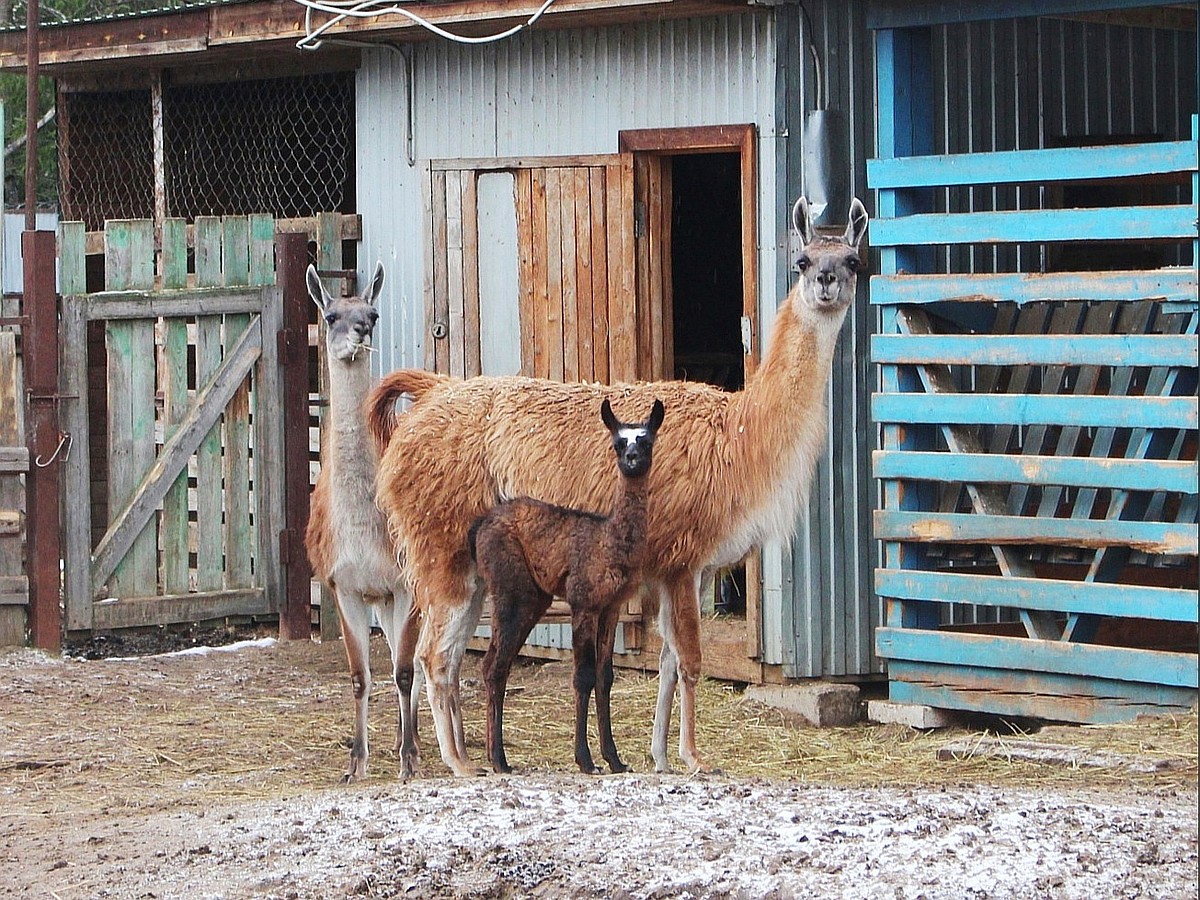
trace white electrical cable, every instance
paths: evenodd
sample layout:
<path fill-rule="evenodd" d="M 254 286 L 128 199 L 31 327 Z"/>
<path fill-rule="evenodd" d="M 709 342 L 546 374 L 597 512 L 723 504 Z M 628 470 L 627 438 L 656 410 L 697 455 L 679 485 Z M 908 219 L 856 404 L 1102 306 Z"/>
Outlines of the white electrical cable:
<path fill-rule="evenodd" d="M 481 44 L 502 40 L 512 36 L 534 24 L 556 0 L 545 0 L 537 11 L 525 22 L 512 27 L 503 32 L 489 36 L 473 37 L 454 34 L 415 14 L 394 4 L 385 4 L 379 0 L 294 0 L 306 8 L 305 19 L 306 36 L 296 43 L 299 49 L 316 50 L 321 44 L 321 35 L 347 18 L 367 18 L 392 13 L 405 17 L 436 35 L 451 41 L 467 44 Z M 325 13 L 334 18 L 314 28 L 312 22 L 313 11 Z"/>

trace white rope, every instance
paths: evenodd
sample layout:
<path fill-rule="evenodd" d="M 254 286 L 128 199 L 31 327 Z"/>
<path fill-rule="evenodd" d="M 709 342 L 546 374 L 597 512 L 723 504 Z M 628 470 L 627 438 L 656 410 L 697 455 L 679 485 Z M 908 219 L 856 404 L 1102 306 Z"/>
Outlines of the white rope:
<path fill-rule="evenodd" d="M 331 28 L 348 18 L 368 18 L 391 13 L 402 16 L 444 39 L 465 44 L 483 44 L 506 39 L 533 25 L 556 0 L 545 0 L 537 11 L 526 21 L 499 33 L 487 36 L 475 37 L 454 34 L 410 11 L 393 4 L 386 4 L 379 0 L 294 0 L 305 8 L 305 37 L 296 43 L 299 49 L 315 50 L 321 46 L 321 36 Z M 314 10 L 332 16 L 330 20 L 316 27 L 311 23 Z"/>

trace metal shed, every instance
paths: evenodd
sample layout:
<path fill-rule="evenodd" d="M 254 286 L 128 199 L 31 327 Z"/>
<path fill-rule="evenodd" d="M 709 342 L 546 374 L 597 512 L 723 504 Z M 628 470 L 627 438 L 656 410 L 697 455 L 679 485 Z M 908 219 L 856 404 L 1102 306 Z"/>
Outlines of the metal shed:
<path fill-rule="evenodd" d="M 1075 566 L 1102 531 L 1108 567 L 1123 534 L 1132 567 L 1178 598 L 1147 651 L 1195 667 L 1195 481 L 1161 483 L 1136 527 L 1090 525 L 1125 485 L 996 481 L 1021 535 L 975 532 L 975 473 L 952 473 L 970 454 L 948 452 L 951 427 L 980 425 L 1000 458 L 1080 459 L 1138 442 L 1110 419 L 1039 422 L 1028 409 L 1100 408 L 1089 386 L 1122 381 L 1097 355 L 1118 342 L 1132 362 L 1122 409 L 1145 413 L 1147 384 L 1165 397 L 1177 437 L 1154 466 L 1130 459 L 1138 476 L 1195 461 L 1195 401 L 1178 394 L 1194 381 L 1195 279 L 1194 171 L 1196 52 L 1196 8 L 1115 0 L 981 3 L 694 0 L 556 0 L 534 26 L 491 44 L 448 42 L 397 16 L 347 21 L 321 33 L 317 52 L 296 4 L 252 0 L 159 7 L 131 17 L 44 29 L 41 53 L 74 140 L 108 136 L 105 160 L 119 175 L 91 181 L 128 186 L 134 209 L 105 211 L 105 217 L 178 216 L 272 213 L 278 219 L 336 209 L 317 235 L 326 269 L 388 266 L 378 367 L 428 366 L 462 374 L 519 370 L 561 378 L 702 377 L 734 388 L 754 367 L 792 273 L 787 211 L 801 192 L 825 204 L 826 224 L 837 226 L 852 195 L 882 214 L 868 238 L 883 277 L 861 288 L 833 361 L 828 445 L 794 541 L 766 547 L 713 597 L 705 651 L 707 673 L 750 682 L 796 677 L 875 678 L 889 668 L 896 698 L 950 707 L 982 694 L 956 686 L 921 694 L 921 679 L 941 665 L 929 647 L 983 640 L 1038 634 L 986 669 L 1023 674 L 1055 618 L 1056 637 L 1084 637 L 1095 611 L 1058 624 L 1055 609 L 979 603 L 979 591 L 929 597 L 910 585 L 927 574 L 981 577 L 1001 559 L 1006 568 Z M 1145 211 L 1123 271 L 1143 273 L 1080 304 L 1078 274 L 1103 268 L 1085 253 L 1122 234 L 1088 232 L 1093 223 L 1122 221 L 1122 206 Z M 474 39 L 527 21 L 542 3 L 420 3 L 425 18 Z M 962 395 L 1002 382 L 1017 413 L 982 422 L 973 396 L 934 421 L 923 378 L 940 365 Z M 630 665 L 656 665 L 654 635 L 631 608 L 620 639 Z M 186 107 L 204 153 L 178 153 L 171 106 Z M 565 653 L 564 625 L 537 630 L 533 653 Z M 0 69 L 23 64 L 21 35 L 0 34 Z M 986 337 L 1013 341 L 1036 329 L 1042 339 L 994 356 Z M 931 540 L 924 512 L 944 517 L 954 540 Z M 1165 544 L 1146 543 L 1146 522 L 1180 527 Z M 1038 275 L 1036 295 L 1009 292 L 1002 279 Z M 537 322 L 523 302 L 522 279 L 539 281 Z M 1195 677 L 1177 676 L 1170 704 L 1195 696 Z M 1034 321 L 1053 302 L 1066 307 L 1053 324 Z M 1120 654 L 1070 677 L 1088 682 Z M 183 162 L 197 168 L 184 200 Z M 916 334 L 922 312 L 938 335 Z M 531 261 L 556 260 L 557 279 Z M 1080 641 L 1055 641 L 1077 657 Z M 935 273 L 961 281 L 917 281 Z M 92 205 L 118 200 L 108 189 Z"/>

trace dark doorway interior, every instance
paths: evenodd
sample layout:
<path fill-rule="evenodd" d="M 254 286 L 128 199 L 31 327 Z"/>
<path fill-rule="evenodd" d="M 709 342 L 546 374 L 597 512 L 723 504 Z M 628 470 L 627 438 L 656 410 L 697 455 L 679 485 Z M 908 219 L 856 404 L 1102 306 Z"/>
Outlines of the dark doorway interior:
<path fill-rule="evenodd" d="M 728 390 L 739 390 L 744 382 L 741 318 L 743 313 L 742 235 L 740 186 L 741 162 L 738 153 L 707 153 L 672 156 L 672 183 L 673 197 L 671 243 L 675 377 L 710 383 Z"/>
<path fill-rule="evenodd" d="M 671 246 L 674 368 L 677 378 L 709 383 L 730 391 L 741 390 L 745 379 L 741 326 L 743 307 L 741 161 L 738 153 L 707 153 L 672 156 L 672 200 Z M 739 565 L 717 573 L 712 597 L 701 598 L 703 606 L 721 614 L 744 616 L 746 608 L 745 566 Z"/>

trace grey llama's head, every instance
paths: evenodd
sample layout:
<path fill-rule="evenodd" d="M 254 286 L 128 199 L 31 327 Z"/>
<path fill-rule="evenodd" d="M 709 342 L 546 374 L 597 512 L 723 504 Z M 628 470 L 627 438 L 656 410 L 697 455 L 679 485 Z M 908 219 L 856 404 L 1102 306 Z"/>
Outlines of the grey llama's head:
<path fill-rule="evenodd" d="M 859 249 L 867 229 L 868 217 L 863 204 L 856 198 L 851 202 L 847 228 L 842 236 L 824 236 L 816 233 L 807 199 L 800 196 L 793 209 L 793 224 L 800 238 L 800 252 L 796 261 L 802 284 L 801 298 L 810 309 L 840 312 L 849 307 L 855 295 L 857 274 L 862 266 Z"/>
<path fill-rule="evenodd" d="M 325 288 L 314 266 L 310 265 L 307 270 L 306 281 L 310 297 L 321 311 L 324 321 L 329 359 L 353 364 L 361 357 L 366 360 L 371 350 L 372 334 L 379 315 L 375 305 L 383 286 L 384 272 L 382 262 L 377 262 L 372 278 L 365 291 L 358 295 L 344 298 L 333 298 Z"/>

